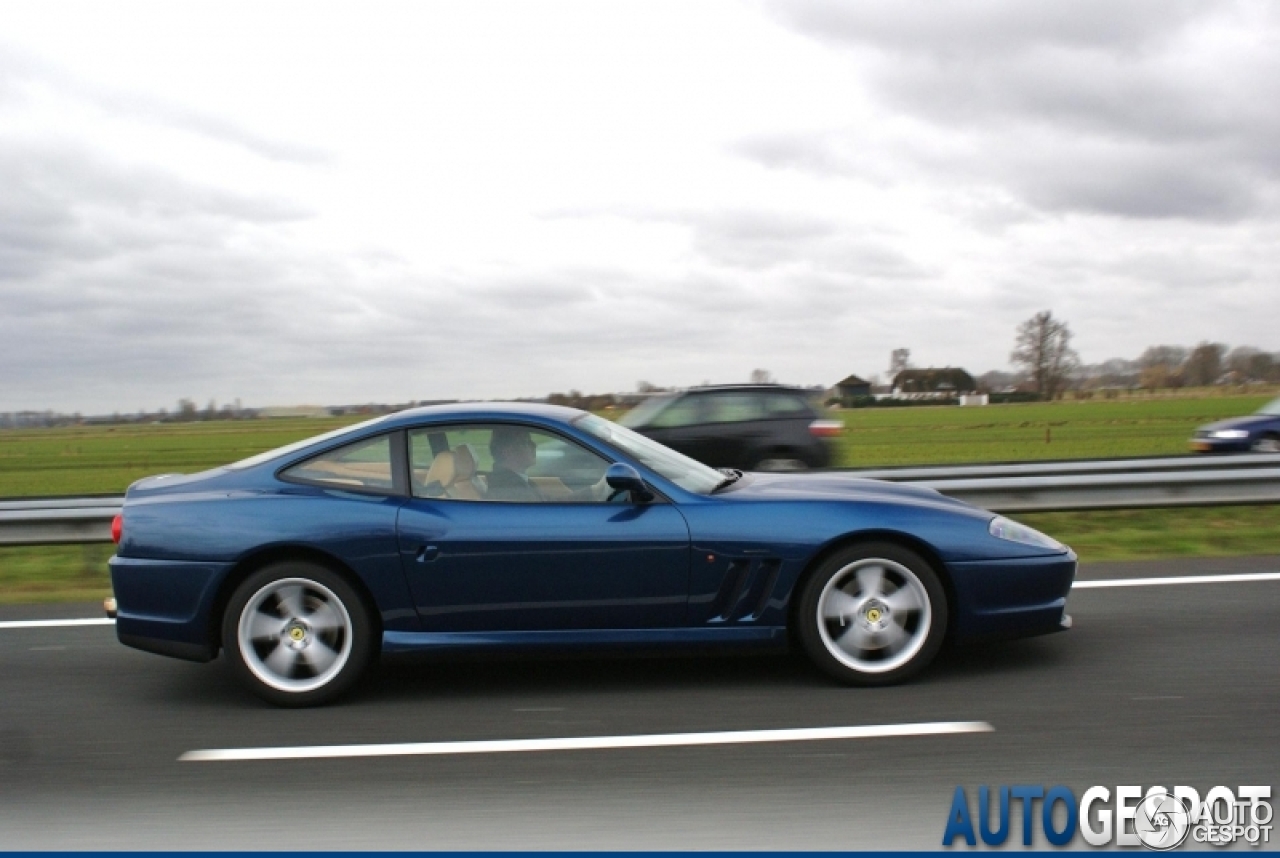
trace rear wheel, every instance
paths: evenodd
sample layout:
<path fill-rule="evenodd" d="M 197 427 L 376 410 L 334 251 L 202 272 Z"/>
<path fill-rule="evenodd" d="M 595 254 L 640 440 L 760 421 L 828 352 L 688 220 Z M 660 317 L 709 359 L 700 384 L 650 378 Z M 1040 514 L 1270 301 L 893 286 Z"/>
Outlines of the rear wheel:
<path fill-rule="evenodd" d="M 316 705 L 331 700 L 351 688 L 373 656 L 373 624 L 356 591 L 339 575 L 326 567 L 304 562 L 284 562 L 263 568 L 246 579 L 233 593 L 223 618 L 222 637 L 234 673 L 257 695 L 277 705 L 295 707 Z"/>
<path fill-rule="evenodd" d="M 885 685 L 899 682 L 919 672 L 936 656 L 948 627 L 946 594 L 935 571 L 917 554 L 894 544 L 870 543 L 841 550 L 826 560 L 805 586 L 799 608 L 799 633 L 808 655 L 820 668 L 841 682 L 857 685 Z"/>

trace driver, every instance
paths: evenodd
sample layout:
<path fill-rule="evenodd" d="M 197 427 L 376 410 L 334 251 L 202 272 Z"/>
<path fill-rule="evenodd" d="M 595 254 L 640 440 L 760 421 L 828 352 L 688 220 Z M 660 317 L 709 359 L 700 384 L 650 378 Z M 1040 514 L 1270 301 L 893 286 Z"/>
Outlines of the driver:
<path fill-rule="evenodd" d="M 487 479 L 486 499 L 507 501 L 540 502 L 561 500 L 568 501 L 584 501 L 603 500 L 608 496 L 609 488 L 603 476 L 597 483 L 572 492 L 569 496 L 562 498 L 547 497 L 536 483 L 532 482 L 525 472 L 537 462 L 537 446 L 528 430 L 520 427 L 502 426 L 493 430 L 490 441 L 490 451 L 494 462 L 492 470 Z"/>

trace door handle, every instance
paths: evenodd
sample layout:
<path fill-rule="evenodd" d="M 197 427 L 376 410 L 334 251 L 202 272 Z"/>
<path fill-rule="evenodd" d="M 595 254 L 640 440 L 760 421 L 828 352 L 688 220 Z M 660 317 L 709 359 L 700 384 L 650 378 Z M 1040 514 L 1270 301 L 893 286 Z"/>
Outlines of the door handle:
<path fill-rule="evenodd" d="M 422 563 L 431 562 L 438 558 L 440 552 L 438 546 L 434 545 L 423 545 L 417 555 L 417 562 Z"/>

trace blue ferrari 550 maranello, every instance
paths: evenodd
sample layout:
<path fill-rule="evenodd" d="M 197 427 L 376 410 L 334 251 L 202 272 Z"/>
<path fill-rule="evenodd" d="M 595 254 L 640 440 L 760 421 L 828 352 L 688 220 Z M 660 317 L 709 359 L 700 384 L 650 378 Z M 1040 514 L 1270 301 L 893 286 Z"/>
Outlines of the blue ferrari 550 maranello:
<path fill-rule="evenodd" d="M 348 690 L 379 652 L 729 646 L 785 647 L 794 641 L 832 678 L 859 686 L 899 682 L 925 667 L 946 641 L 1036 635 L 1070 627 L 1065 608 L 1077 561 L 1071 550 L 1037 531 L 929 490 L 833 473 L 765 474 L 712 469 L 599 416 L 553 405 L 476 404 L 421 408 L 385 416 L 202 473 L 151 477 L 132 484 L 113 530 L 119 547 L 110 562 L 120 641 L 139 649 L 204 662 L 225 649 L 233 670 L 259 696 L 286 707 L 322 703 Z"/>

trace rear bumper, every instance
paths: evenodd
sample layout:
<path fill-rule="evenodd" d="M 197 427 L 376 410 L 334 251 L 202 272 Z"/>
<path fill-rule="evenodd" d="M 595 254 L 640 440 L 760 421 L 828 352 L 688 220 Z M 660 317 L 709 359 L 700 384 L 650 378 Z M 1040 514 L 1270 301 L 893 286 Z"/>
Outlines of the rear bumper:
<path fill-rule="evenodd" d="M 219 585 L 230 568 L 230 564 L 183 561 L 144 560 L 115 556 L 109 562 L 113 589 L 117 605 L 116 632 L 121 643 L 142 650 L 194 661 L 208 661 L 216 656 L 215 636 L 208 620 Z"/>
<path fill-rule="evenodd" d="M 1041 557 L 949 564 L 955 586 L 957 602 L 955 636 L 960 641 L 1024 637 L 1058 632 L 1070 628 L 1071 622 L 1066 612 L 1066 604 L 1076 572 L 1077 558 L 1073 552 Z"/>

